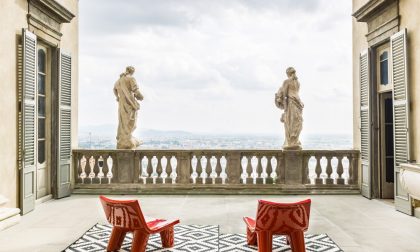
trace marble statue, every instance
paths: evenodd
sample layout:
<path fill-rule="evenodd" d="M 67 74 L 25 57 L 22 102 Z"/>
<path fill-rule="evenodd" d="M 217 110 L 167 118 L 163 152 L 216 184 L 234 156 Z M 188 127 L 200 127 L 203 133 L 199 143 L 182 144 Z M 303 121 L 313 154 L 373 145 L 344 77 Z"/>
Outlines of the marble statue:
<path fill-rule="evenodd" d="M 299 139 L 300 134 L 302 129 L 303 120 L 302 113 L 304 105 L 300 99 L 299 94 L 300 84 L 297 77 L 295 69 L 292 67 L 288 67 L 286 73 L 288 78 L 284 81 L 282 86 L 275 95 L 275 103 L 277 107 L 284 111 L 281 117 L 281 122 L 284 123 L 285 133 L 285 139 L 283 149 L 294 150 L 301 150 L 301 143 Z"/>
<path fill-rule="evenodd" d="M 140 107 L 138 100 L 142 101 L 144 97 L 140 92 L 138 86 L 134 77 L 135 68 L 131 66 L 128 66 L 125 72 L 121 74 L 119 79 L 116 82 L 113 90 L 117 100 L 119 108 L 118 109 L 118 118 L 119 120 L 117 136 L 117 149 L 136 149 L 142 142 L 132 136 L 132 134 L 136 128 L 137 117 L 137 113 Z"/>

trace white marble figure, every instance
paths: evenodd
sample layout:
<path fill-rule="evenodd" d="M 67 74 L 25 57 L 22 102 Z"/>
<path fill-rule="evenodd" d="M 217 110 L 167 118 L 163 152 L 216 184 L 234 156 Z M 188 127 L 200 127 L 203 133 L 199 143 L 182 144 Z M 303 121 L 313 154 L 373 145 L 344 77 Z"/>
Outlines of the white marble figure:
<path fill-rule="evenodd" d="M 137 113 L 140 108 L 138 100 L 142 101 L 144 97 L 140 92 L 137 84 L 135 79 L 133 75 L 135 71 L 134 67 L 128 66 L 125 72 L 121 74 L 119 79 L 116 82 L 113 90 L 117 101 L 119 106 L 118 113 L 119 125 L 118 123 L 117 142 L 117 149 L 136 149 L 141 143 L 141 141 L 137 140 L 132 134 L 136 128 L 137 117 Z"/>
<path fill-rule="evenodd" d="M 281 122 L 284 123 L 285 133 L 285 139 L 283 149 L 288 150 L 299 150 L 302 148 L 299 138 L 302 128 L 303 120 L 302 113 L 304 105 L 300 99 L 299 94 L 300 84 L 297 77 L 295 69 L 292 67 L 288 67 L 286 73 L 288 78 L 284 81 L 282 86 L 275 95 L 275 102 L 276 106 L 284 111 L 281 117 Z"/>

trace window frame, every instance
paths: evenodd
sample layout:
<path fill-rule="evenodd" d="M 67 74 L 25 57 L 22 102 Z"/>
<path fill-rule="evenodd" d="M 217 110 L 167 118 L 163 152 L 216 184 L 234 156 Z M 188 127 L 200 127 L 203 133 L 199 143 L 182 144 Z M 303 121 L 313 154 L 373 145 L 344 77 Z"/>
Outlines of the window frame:
<path fill-rule="evenodd" d="M 389 92 L 393 90 L 393 85 L 391 79 L 391 60 L 390 55 L 391 57 L 390 50 L 390 46 L 389 42 L 387 43 L 377 47 L 376 50 L 376 55 L 375 59 L 376 67 L 376 78 L 377 92 L 380 93 Z M 385 85 L 381 83 L 381 58 L 380 60 L 381 55 L 386 52 L 388 55 L 387 59 L 388 71 L 388 84 L 385 84 Z"/>

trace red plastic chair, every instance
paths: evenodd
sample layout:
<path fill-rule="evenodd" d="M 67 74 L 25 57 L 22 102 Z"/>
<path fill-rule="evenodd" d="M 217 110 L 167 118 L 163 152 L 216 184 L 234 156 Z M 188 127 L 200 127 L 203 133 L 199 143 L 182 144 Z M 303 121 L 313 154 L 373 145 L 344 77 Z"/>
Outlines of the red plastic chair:
<path fill-rule="evenodd" d="M 258 245 L 258 252 L 272 252 L 272 235 L 286 235 L 288 245 L 289 243 L 293 252 L 305 252 L 304 232 L 308 229 L 309 222 L 311 199 L 306 200 L 294 203 L 278 203 L 261 200 L 259 200 L 257 215 L 256 221 L 249 217 L 244 217 L 244 220 L 247 226 L 247 241 L 248 245 Z"/>
<path fill-rule="evenodd" d="M 170 221 L 159 219 L 155 219 L 146 221 L 141 210 L 138 200 L 113 200 L 100 195 L 100 200 L 104 210 L 107 219 L 113 227 L 110 239 L 107 247 L 107 251 L 118 251 L 121 247 L 127 232 L 133 232 L 133 237 L 131 251 L 140 252 L 146 251 L 147 244 L 150 234 L 160 233 L 163 248 L 173 247 L 174 243 L 174 225 L 179 223 L 179 219 Z"/>

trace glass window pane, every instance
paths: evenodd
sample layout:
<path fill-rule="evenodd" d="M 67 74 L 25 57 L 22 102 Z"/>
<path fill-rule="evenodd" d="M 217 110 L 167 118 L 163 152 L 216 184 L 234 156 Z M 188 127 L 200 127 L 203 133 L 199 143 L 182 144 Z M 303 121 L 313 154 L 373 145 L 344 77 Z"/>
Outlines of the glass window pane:
<path fill-rule="evenodd" d="M 380 62 L 380 81 L 381 85 L 387 85 L 388 83 L 388 60 L 385 60 Z"/>
<path fill-rule="evenodd" d="M 38 121 L 38 138 L 45 138 L 45 118 L 39 118 Z"/>
<path fill-rule="evenodd" d="M 46 67 L 45 68 L 46 62 L 46 55 L 44 50 L 43 49 L 39 49 L 38 52 L 38 72 L 40 72 L 45 73 Z"/>
<path fill-rule="evenodd" d="M 38 163 L 42 164 L 43 163 L 45 162 L 45 141 L 43 140 L 39 140 L 38 143 Z"/>
<path fill-rule="evenodd" d="M 38 93 L 41 94 L 45 94 L 45 75 L 39 74 L 38 75 Z"/>
<path fill-rule="evenodd" d="M 386 98 L 385 101 L 385 123 L 393 123 L 393 103 L 392 98 Z"/>
<path fill-rule="evenodd" d="M 41 116 L 45 116 L 46 112 L 45 114 L 45 97 L 41 96 L 38 96 L 38 115 Z"/>
<path fill-rule="evenodd" d="M 388 58 L 388 52 L 387 51 L 383 52 L 380 56 L 380 61 L 387 60 Z"/>

